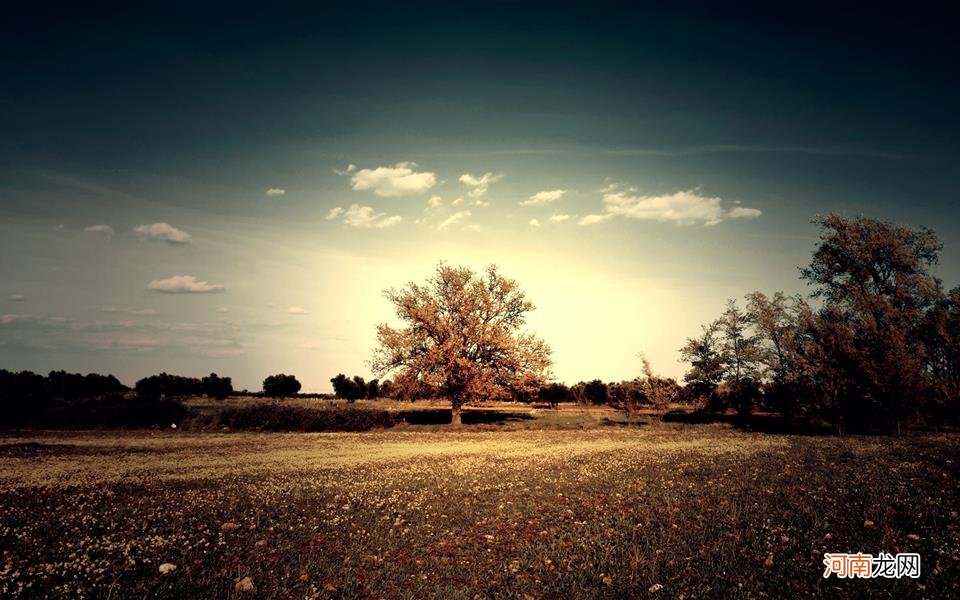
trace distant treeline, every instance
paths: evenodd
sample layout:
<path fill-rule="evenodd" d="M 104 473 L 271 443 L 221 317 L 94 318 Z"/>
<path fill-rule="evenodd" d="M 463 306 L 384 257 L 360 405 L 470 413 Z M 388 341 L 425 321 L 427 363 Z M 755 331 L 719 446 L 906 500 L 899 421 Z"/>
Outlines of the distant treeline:
<path fill-rule="evenodd" d="M 815 420 L 835 426 L 839 431 L 873 429 L 898 431 L 906 424 L 933 425 L 960 424 L 960 286 L 947 291 L 933 272 L 943 245 L 929 228 L 914 229 L 877 220 L 829 215 L 815 220 L 823 229 L 810 265 L 800 270 L 802 279 L 812 286 L 810 297 L 748 293 L 743 309 L 732 299 L 718 319 L 704 326 L 700 335 L 687 340 L 680 353 L 691 366 L 681 383 L 656 375 L 641 354 L 641 374 L 632 380 L 609 384 L 598 380 L 567 385 L 537 379 L 510 388 L 505 398 L 520 402 L 606 404 L 629 412 L 647 406 L 663 412 L 673 403 L 695 403 L 705 414 L 734 409 L 746 417 L 758 407 L 781 413 L 788 420 Z M 234 394 L 231 378 L 213 374 L 199 379 L 163 373 L 140 379 L 132 392 L 111 375 L 84 375 L 55 371 L 45 377 L 29 372 L 12 373 L 0 369 L 0 426 L 146 426 L 172 422 L 185 411 L 179 400 L 198 395 L 220 400 Z M 335 397 L 351 401 L 384 397 L 406 400 L 441 397 L 440 389 L 426 385 L 422 377 L 370 381 L 340 373 L 331 379 Z M 278 374 L 265 378 L 261 392 L 239 394 L 278 398 L 297 396 L 327 398 L 327 394 L 299 394 L 301 385 L 294 375 Z"/>

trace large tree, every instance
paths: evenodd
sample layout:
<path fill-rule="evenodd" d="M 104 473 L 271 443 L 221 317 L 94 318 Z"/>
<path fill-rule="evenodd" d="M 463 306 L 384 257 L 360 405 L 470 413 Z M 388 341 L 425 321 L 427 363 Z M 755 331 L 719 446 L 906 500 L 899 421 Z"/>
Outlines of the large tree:
<path fill-rule="evenodd" d="M 489 266 L 484 274 L 478 274 L 466 267 L 456 267 L 441 263 L 425 284 L 409 283 L 405 288 L 385 290 L 385 296 L 395 306 L 402 328 L 380 323 L 377 330 L 378 346 L 374 351 L 372 366 L 378 374 L 397 373 L 394 386 L 427 386 L 451 401 L 453 425 L 461 425 L 461 406 L 475 400 L 512 396 L 529 388 L 535 391 L 550 377 L 550 349 L 543 340 L 522 331 L 527 315 L 534 308 L 514 280 L 501 276 L 495 266 Z"/>
<path fill-rule="evenodd" d="M 869 402 L 875 412 L 886 418 L 889 427 L 899 429 L 902 420 L 918 408 L 927 385 L 928 351 L 924 343 L 926 313 L 944 296 L 940 282 L 932 273 L 943 245 L 933 232 L 926 228 L 916 229 L 861 217 L 852 219 L 831 213 L 814 221 L 822 228 L 820 241 L 809 267 L 801 270 L 802 277 L 814 286 L 814 296 L 823 299 L 822 316 L 829 320 L 836 337 L 843 338 L 844 367 L 851 386 L 863 391 L 861 399 Z"/>

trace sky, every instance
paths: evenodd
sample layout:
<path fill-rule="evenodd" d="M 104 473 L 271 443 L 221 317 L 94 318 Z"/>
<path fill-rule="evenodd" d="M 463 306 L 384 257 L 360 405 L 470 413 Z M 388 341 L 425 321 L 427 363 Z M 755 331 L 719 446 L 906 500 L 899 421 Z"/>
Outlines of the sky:
<path fill-rule="evenodd" d="M 269 373 L 294 373 L 308 391 L 328 391 L 337 372 L 367 376 L 377 323 L 395 319 L 382 290 L 427 278 L 441 261 L 481 269 L 491 262 L 519 283 L 535 306 L 527 327 L 551 344 L 558 381 L 631 379 L 640 373 L 639 351 L 664 375 L 683 376 L 678 349 L 732 299 L 754 290 L 808 293 L 796 270 L 808 261 L 818 238 L 812 217 L 831 211 L 935 228 L 945 246 L 937 272 L 949 288 L 960 283 L 960 229 L 956 175 L 960 171 L 957 15 L 760 6 L 720 11 L 621 4 L 518 3 L 265 4 L 256 9 L 212 4 L 22 6 L 5 10 L 0 38 L 0 369 L 113 373 L 127 384 L 160 371 L 196 376 L 213 372 L 233 377 L 235 387 L 256 390 Z"/>

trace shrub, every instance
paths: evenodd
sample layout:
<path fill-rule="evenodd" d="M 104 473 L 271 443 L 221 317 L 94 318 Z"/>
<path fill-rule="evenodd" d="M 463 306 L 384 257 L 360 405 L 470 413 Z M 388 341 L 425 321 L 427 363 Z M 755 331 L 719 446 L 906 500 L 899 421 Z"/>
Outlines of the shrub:
<path fill-rule="evenodd" d="M 365 431 L 377 428 L 385 428 L 393 426 L 395 422 L 391 413 L 383 410 L 361 409 L 350 407 L 308 408 L 274 403 L 259 403 L 248 406 L 225 410 L 214 417 L 213 425 L 245 430 L 318 432 L 323 431 Z"/>

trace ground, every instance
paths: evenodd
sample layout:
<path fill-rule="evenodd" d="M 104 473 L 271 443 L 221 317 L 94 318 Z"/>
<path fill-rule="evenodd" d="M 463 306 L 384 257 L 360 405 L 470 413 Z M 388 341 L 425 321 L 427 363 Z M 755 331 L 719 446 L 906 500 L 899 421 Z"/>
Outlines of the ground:
<path fill-rule="evenodd" d="M 798 597 L 872 594 L 889 597 L 957 597 L 960 593 L 960 437 L 930 434 L 892 438 L 770 435 L 740 431 L 728 425 L 687 425 L 651 422 L 609 426 L 594 418 L 594 426 L 552 430 L 518 429 L 449 431 L 441 427 L 402 426 L 391 430 L 356 434 L 307 434 L 146 432 L 8 433 L 0 437 L 0 596 L 172 597 L 529 598 L 604 597 Z M 920 552 L 923 572 L 919 580 L 844 580 L 823 578 L 823 552 Z M 171 573 L 159 573 L 163 563 L 177 566 Z"/>

